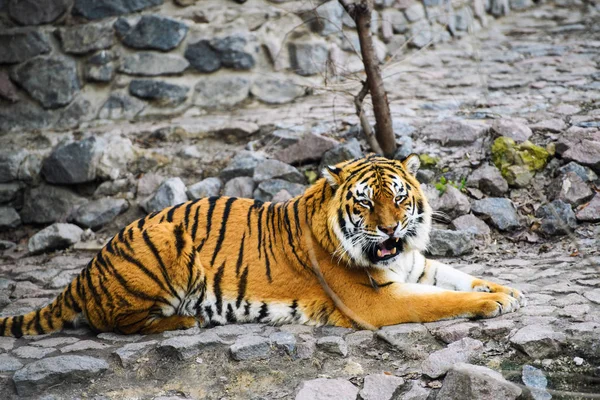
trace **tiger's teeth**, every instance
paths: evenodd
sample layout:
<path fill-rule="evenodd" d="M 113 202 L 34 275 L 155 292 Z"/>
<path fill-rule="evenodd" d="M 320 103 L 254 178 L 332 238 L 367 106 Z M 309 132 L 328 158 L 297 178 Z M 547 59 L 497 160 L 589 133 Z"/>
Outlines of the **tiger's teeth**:
<path fill-rule="evenodd" d="M 393 247 L 391 250 L 391 254 L 394 255 L 396 254 L 397 250 L 397 248 Z"/>
<path fill-rule="evenodd" d="M 399 242 L 399 238 L 395 238 L 395 242 L 398 243 Z"/>
<path fill-rule="evenodd" d="M 379 248 L 377 251 L 377 255 L 378 257 L 382 257 L 382 252 Z"/>

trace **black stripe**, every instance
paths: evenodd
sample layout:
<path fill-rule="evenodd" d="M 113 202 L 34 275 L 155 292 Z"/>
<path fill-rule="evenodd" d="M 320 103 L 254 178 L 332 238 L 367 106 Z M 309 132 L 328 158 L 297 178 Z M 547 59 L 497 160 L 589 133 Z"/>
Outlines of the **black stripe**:
<path fill-rule="evenodd" d="M 7 335 L 5 333 L 6 325 L 8 317 L 3 317 L 5 318 L 0 318 L 0 336 L 3 336 Z"/>
<path fill-rule="evenodd" d="M 244 314 L 245 316 L 249 316 L 250 312 L 250 306 L 251 306 L 249 302 L 247 301 L 244 308 Z"/>
<path fill-rule="evenodd" d="M 301 228 L 299 218 L 299 212 L 298 208 L 300 200 L 300 198 L 294 201 L 293 206 L 294 218 L 296 225 L 296 234 L 299 238 L 301 235 Z"/>
<path fill-rule="evenodd" d="M 269 316 L 269 313 L 267 304 L 264 301 L 259 311 L 259 314 L 256 320 L 257 322 L 261 322 L 261 321 Z"/>
<path fill-rule="evenodd" d="M 224 268 L 225 264 L 223 263 L 218 269 L 215 275 L 214 280 L 213 290 L 216 300 L 215 305 L 216 303 L 217 313 L 220 316 L 222 312 L 222 299 L 221 282 L 224 272 Z"/>
<path fill-rule="evenodd" d="M 145 218 L 142 218 L 138 220 L 137 228 L 140 230 L 142 230 L 145 224 Z"/>
<path fill-rule="evenodd" d="M 22 326 L 24 317 L 25 316 L 22 315 L 18 316 L 14 316 L 12 320 L 11 333 L 15 338 L 19 338 L 23 336 Z"/>
<path fill-rule="evenodd" d="M 230 197 L 226 202 L 223 213 L 221 225 L 218 238 L 216 243 L 211 262 L 211 265 L 213 265 L 222 245 L 225 238 L 226 230 L 229 216 L 231 209 L 232 204 L 238 199 L 234 197 Z"/>
<path fill-rule="evenodd" d="M 135 240 L 134 239 L 134 234 L 133 229 L 131 226 L 128 231 L 129 239 L 131 241 Z"/>
<path fill-rule="evenodd" d="M 174 212 L 184 204 L 186 203 L 181 203 L 179 204 L 174 206 L 170 208 L 171 209 L 167 212 L 166 217 L 167 222 L 171 223 L 173 220 Z"/>
<path fill-rule="evenodd" d="M 247 284 L 248 270 L 248 266 L 246 266 L 240 278 L 238 286 L 238 294 L 236 302 L 236 307 L 239 308 L 245 295 Z"/>
<path fill-rule="evenodd" d="M 183 237 L 184 231 L 182 224 L 177 224 L 179 225 L 176 225 L 173 232 L 175 237 L 175 243 L 177 252 L 177 256 L 180 257 L 185 244 L 185 241 Z"/>
<path fill-rule="evenodd" d="M 184 223 L 186 231 L 189 229 L 189 218 L 191 210 L 192 205 L 194 204 L 193 202 L 189 202 L 185 209 L 184 219 Z"/>
<path fill-rule="evenodd" d="M 104 325 L 107 325 L 107 320 L 105 312 L 104 307 L 102 307 L 102 299 L 97 291 L 90 274 L 89 269 L 86 269 L 83 274 L 86 280 L 87 285 L 89 290 L 92 294 L 93 299 L 97 306 L 98 313 L 100 316 Z"/>
<path fill-rule="evenodd" d="M 241 243 L 240 248 L 238 253 L 238 257 L 236 265 L 236 276 L 239 276 L 240 269 L 243 261 L 244 252 L 245 232 L 244 232 Z"/>
<path fill-rule="evenodd" d="M 290 307 L 292 311 L 291 310 L 291 315 L 294 319 L 295 318 L 297 314 L 298 302 L 297 300 L 293 300 L 291 307 Z"/>
<path fill-rule="evenodd" d="M 206 234 L 206 238 L 207 240 L 210 235 L 210 233 L 212 225 L 212 219 L 215 207 L 219 197 L 218 197 L 213 196 L 208 199 L 209 205 L 208 213 L 207 213 Z"/>
<path fill-rule="evenodd" d="M 227 322 L 232 323 L 238 322 L 236 318 L 231 304 L 228 304 L 227 309 L 226 318 Z"/>
<path fill-rule="evenodd" d="M 159 277 L 147 268 L 138 260 L 124 251 L 120 251 L 120 256 L 126 261 L 138 267 L 141 271 L 158 285 L 162 290 L 166 292 L 167 290 L 162 281 L 158 278 Z M 121 280 L 125 281 L 123 277 L 119 275 Z M 113 266 L 114 272 L 116 272 L 116 268 L 115 270 Z M 144 231 L 145 234 L 148 231 Z M 111 265 L 110 263 L 107 265 Z"/>
<path fill-rule="evenodd" d="M 259 259 L 261 259 L 262 253 L 261 254 L 262 236 L 262 222 L 261 222 L 263 211 L 264 213 L 264 209 L 262 206 L 259 210 L 257 218 L 258 233 L 257 248 Z"/>
<path fill-rule="evenodd" d="M 45 319 L 48 326 L 51 331 L 54 330 L 53 318 L 52 311 L 50 310 L 48 310 L 45 316 Z"/>
<path fill-rule="evenodd" d="M 194 223 L 192 229 L 192 240 L 195 241 L 196 237 L 197 230 L 199 221 L 199 213 L 200 207 L 199 205 L 196 209 L 194 219 Z"/>
<path fill-rule="evenodd" d="M 142 235 L 145 242 L 155 257 L 159 264 L 163 278 L 169 288 L 171 294 L 181 301 L 181 298 L 177 292 L 171 284 L 171 280 L 169 276 L 165 265 L 157 249 L 151 240 L 148 234 L 147 229 Z"/>
<path fill-rule="evenodd" d="M 209 322 L 211 322 L 213 315 L 212 307 L 207 305 L 206 307 L 205 305 L 205 311 L 208 317 Z"/>
<path fill-rule="evenodd" d="M 191 289 L 192 281 L 194 273 L 194 269 L 196 258 L 196 252 L 194 251 L 193 250 L 189 256 L 189 259 L 187 264 L 188 274 L 188 282 L 187 287 L 188 293 Z"/>

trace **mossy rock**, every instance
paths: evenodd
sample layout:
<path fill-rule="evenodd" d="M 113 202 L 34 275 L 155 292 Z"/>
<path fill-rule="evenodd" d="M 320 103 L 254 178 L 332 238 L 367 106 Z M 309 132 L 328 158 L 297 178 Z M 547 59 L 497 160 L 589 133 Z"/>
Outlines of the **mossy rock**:
<path fill-rule="evenodd" d="M 419 157 L 421 164 L 421 168 L 425 169 L 435 167 L 439 161 L 439 158 L 430 156 L 426 154 L 420 154 Z"/>
<path fill-rule="evenodd" d="M 492 160 L 509 184 L 521 187 L 525 181 L 529 181 L 535 172 L 543 170 L 551 156 L 547 150 L 528 141 L 518 144 L 513 139 L 506 137 L 498 137 L 492 145 Z M 521 177 L 522 174 L 528 175 L 528 177 Z"/>

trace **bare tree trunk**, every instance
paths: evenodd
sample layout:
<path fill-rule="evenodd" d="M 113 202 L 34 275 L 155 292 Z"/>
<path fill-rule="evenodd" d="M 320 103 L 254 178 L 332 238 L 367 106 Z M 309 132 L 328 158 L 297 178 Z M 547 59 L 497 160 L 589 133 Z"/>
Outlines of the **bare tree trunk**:
<path fill-rule="evenodd" d="M 353 19 L 355 21 L 361 47 L 362 58 L 367 78 L 366 83 L 371 94 L 376 124 L 376 130 L 375 135 L 383 153 L 388 157 L 392 157 L 396 150 L 396 144 L 387 96 L 383 82 L 371 35 L 371 18 L 373 7 L 373 0 L 361 0 L 357 3 L 350 3 L 346 0 L 338 0 L 339 2 Z"/>

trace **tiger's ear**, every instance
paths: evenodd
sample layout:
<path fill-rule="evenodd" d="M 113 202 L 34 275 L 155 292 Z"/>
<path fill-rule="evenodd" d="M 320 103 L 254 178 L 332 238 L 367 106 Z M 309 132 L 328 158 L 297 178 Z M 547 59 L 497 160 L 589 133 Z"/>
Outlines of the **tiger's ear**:
<path fill-rule="evenodd" d="M 419 157 L 415 154 L 410 154 L 409 156 L 405 158 L 402 162 L 403 167 L 412 175 L 416 174 L 420 167 L 420 161 Z"/>
<path fill-rule="evenodd" d="M 322 171 L 323 176 L 333 188 L 337 187 L 341 184 L 343 180 L 341 175 L 342 173 L 342 169 L 335 166 L 326 166 Z"/>

